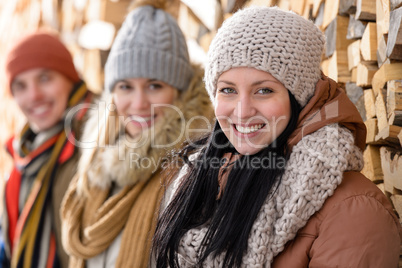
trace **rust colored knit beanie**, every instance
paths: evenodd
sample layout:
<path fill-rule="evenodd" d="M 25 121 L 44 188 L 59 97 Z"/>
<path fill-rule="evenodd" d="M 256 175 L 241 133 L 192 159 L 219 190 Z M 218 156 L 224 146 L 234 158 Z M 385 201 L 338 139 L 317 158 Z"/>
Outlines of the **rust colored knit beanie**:
<path fill-rule="evenodd" d="M 71 54 L 65 46 L 59 39 L 58 37 L 52 34 L 43 32 L 38 32 L 29 34 L 19 39 L 11 48 L 8 52 L 5 63 L 6 78 L 8 83 L 10 86 L 14 78 L 19 74 L 30 69 L 37 68 L 44 68 L 57 71 L 73 81 L 74 82 L 80 81 L 80 78 L 75 68 Z"/>

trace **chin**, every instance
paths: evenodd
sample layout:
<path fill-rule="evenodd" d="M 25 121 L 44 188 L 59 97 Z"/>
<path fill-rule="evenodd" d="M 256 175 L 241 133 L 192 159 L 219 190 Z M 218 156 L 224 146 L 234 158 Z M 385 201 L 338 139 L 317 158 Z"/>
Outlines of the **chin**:
<path fill-rule="evenodd" d="M 248 146 L 244 146 L 240 147 L 238 146 L 234 146 L 237 151 L 242 155 L 252 155 L 256 154 L 262 150 L 264 148 L 255 148 Z"/>

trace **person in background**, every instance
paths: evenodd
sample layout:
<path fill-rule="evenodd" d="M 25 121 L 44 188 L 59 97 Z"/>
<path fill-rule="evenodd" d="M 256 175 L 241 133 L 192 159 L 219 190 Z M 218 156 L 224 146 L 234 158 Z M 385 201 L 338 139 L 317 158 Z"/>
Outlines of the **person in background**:
<path fill-rule="evenodd" d="M 217 120 L 214 130 L 196 144 L 205 144 L 201 148 L 191 145 L 184 148 L 181 155 L 186 164 L 175 176 L 158 221 L 154 238 L 152 255 L 156 267 L 326 267 L 398 267 L 401 238 L 401 226 L 388 200 L 378 187 L 359 172 L 363 166 L 362 152 L 365 145 L 366 129 L 356 108 L 337 84 L 320 71 L 320 62 L 325 40 L 323 34 L 313 23 L 294 13 L 274 7 L 250 7 L 237 12 L 223 23 L 209 48 L 204 80 L 215 110 Z"/>
<path fill-rule="evenodd" d="M 80 138 L 82 126 L 85 120 L 85 108 L 70 113 L 71 109 L 76 108 L 81 104 L 89 104 L 94 96 L 88 89 L 76 70 L 70 52 L 56 35 L 43 31 L 39 31 L 22 36 L 8 51 L 5 66 L 7 81 L 13 97 L 19 107 L 26 118 L 27 122 L 19 134 L 11 138 L 6 145 L 7 149 L 14 161 L 14 167 L 5 186 L 2 226 L 4 241 L 5 260 L 12 267 L 68 267 L 68 257 L 61 244 L 61 226 L 59 210 L 62 198 L 75 172 L 78 159 L 78 151 L 76 147 L 76 141 Z"/>
<path fill-rule="evenodd" d="M 161 197 L 163 193 L 163 183 L 162 171 L 169 152 L 181 146 L 182 142 L 193 136 L 188 133 L 207 126 L 213 115 L 213 110 L 202 80 L 203 70 L 190 62 L 185 38 L 174 18 L 164 10 L 164 3 L 159 1 L 142 1 L 132 7 L 116 37 L 107 60 L 105 68 L 105 91 L 99 104 L 99 109 L 92 112 L 83 134 L 83 142 L 97 142 L 96 146 L 82 150 L 77 176 L 73 180 L 64 198 L 61 211 L 63 244 L 70 257 L 70 267 L 78 268 L 119 267 L 147 267 L 152 238 Z"/>

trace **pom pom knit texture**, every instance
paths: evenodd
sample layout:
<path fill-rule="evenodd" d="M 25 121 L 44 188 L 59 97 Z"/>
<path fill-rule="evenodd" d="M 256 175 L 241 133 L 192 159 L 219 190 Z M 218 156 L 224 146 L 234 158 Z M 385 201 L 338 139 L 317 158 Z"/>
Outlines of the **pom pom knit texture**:
<path fill-rule="evenodd" d="M 294 13 L 274 8 L 251 7 L 238 12 L 224 22 L 211 44 L 208 54 L 208 59 L 204 78 L 207 90 L 213 103 L 216 92 L 217 80 L 222 73 L 234 67 L 251 67 L 268 72 L 281 82 L 295 97 L 301 106 L 305 106 L 314 93 L 315 86 L 321 75 L 320 65 L 325 39 L 321 31 L 311 22 Z"/>
<path fill-rule="evenodd" d="M 312 215 L 322 207 L 326 199 L 333 194 L 337 186 L 341 183 L 344 171 L 355 170 L 361 170 L 363 163 L 363 156 L 359 148 L 354 145 L 354 139 L 351 132 L 338 124 L 333 124 L 324 127 L 313 133 L 304 137 L 293 149 L 280 185 L 272 198 L 268 198 L 263 205 L 251 230 L 248 242 L 248 252 L 243 256 L 242 267 L 269 267 L 274 257 L 283 251 L 285 244 L 296 236 L 297 231 L 304 226 Z M 180 267 L 194 267 L 199 257 L 201 243 L 207 231 L 208 225 L 189 230 L 182 238 L 178 249 Z M 216 257 L 209 256 L 202 267 L 223 267 L 224 253 Z M 174 193 L 180 182 L 180 178 L 175 183 L 172 190 Z"/>

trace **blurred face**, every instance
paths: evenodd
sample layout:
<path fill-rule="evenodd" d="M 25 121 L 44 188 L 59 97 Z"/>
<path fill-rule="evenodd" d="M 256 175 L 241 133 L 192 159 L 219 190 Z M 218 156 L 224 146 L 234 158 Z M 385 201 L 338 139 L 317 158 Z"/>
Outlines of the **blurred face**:
<path fill-rule="evenodd" d="M 253 155 L 272 143 L 285 129 L 290 119 L 291 110 L 288 92 L 284 85 L 276 79 L 269 73 L 252 68 L 242 67 L 231 69 L 223 73 L 219 78 L 217 84 L 217 91 L 215 99 L 215 114 L 220 125 L 224 133 L 239 153 L 244 155 L 248 154 Z"/>
<path fill-rule="evenodd" d="M 165 105 L 172 105 L 178 94 L 178 90 L 171 86 L 159 80 L 144 78 L 133 78 L 119 81 L 114 87 L 113 92 L 113 98 L 117 111 L 118 115 L 124 117 L 128 134 L 133 137 L 145 130 L 153 126 L 156 122 L 162 118 L 167 107 Z"/>
<path fill-rule="evenodd" d="M 34 132 L 38 132 L 46 130 L 57 124 L 62 118 L 67 106 L 69 94 L 70 94 L 73 88 L 73 82 L 59 72 L 51 70 L 39 68 L 28 70 L 17 75 L 12 82 L 11 89 L 13 96 L 20 108 L 26 117 L 31 128 Z"/>

